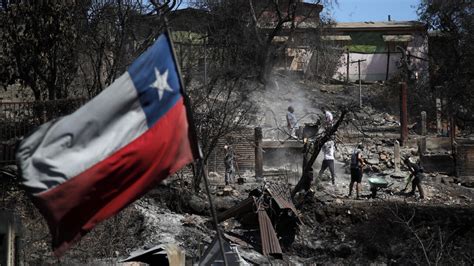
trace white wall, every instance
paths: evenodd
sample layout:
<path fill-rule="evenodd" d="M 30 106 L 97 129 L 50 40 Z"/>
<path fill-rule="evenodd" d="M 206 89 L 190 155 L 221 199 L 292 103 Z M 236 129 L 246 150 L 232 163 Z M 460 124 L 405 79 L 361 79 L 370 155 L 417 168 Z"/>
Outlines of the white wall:
<path fill-rule="evenodd" d="M 351 62 L 359 60 L 367 60 L 361 63 L 361 79 L 369 81 L 378 81 L 386 79 L 387 59 L 387 53 L 368 54 L 358 53 L 350 53 L 350 57 L 349 61 Z M 414 39 L 408 44 L 407 49 L 413 55 L 423 58 L 427 58 L 428 48 L 428 41 L 426 35 L 420 34 L 414 34 Z M 333 77 L 336 79 L 344 81 L 346 77 L 347 61 L 347 54 L 343 54 L 340 59 L 341 63 Z M 389 79 L 398 72 L 397 65 L 400 59 L 401 55 L 400 53 L 396 53 L 390 52 L 389 71 Z M 428 71 L 428 62 L 412 58 L 417 72 L 421 75 L 427 75 Z M 358 63 L 351 63 L 349 69 L 349 77 L 350 81 L 354 81 L 358 80 Z"/>
<path fill-rule="evenodd" d="M 361 73 L 361 79 L 370 81 L 385 80 L 386 76 L 387 62 L 387 54 L 370 54 L 354 53 L 350 53 L 349 59 L 350 63 L 358 60 L 367 60 L 360 63 Z M 347 66 L 347 54 L 344 54 L 340 59 L 341 63 L 334 76 L 334 78 L 341 80 L 345 80 L 346 76 Z M 397 63 L 400 59 L 400 53 L 391 53 L 390 56 L 389 74 L 389 78 L 398 71 L 397 67 Z M 359 79 L 358 72 L 358 63 L 356 62 L 349 65 L 349 77 L 350 81 L 355 81 Z"/>

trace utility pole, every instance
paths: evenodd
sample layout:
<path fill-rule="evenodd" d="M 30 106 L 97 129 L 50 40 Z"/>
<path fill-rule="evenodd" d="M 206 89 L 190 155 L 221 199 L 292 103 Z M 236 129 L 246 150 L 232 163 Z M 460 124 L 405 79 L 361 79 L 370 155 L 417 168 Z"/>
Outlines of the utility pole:
<path fill-rule="evenodd" d="M 400 81 L 401 86 L 400 91 L 400 109 L 401 135 L 401 146 L 405 146 L 407 144 L 408 138 L 408 116 L 407 111 L 408 113 L 407 102 L 407 83 L 406 81 L 402 81 L 401 83 Z"/>
<path fill-rule="evenodd" d="M 361 72 L 360 63 L 368 60 L 364 59 L 362 60 L 360 59 L 355 61 L 350 62 L 351 64 L 354 63 L 358 63 L 358 73 L 359 89 L 359 102 L 361 109 L 362 107 L 362 95 L 361 78 Z"/>
<path fill-rule="evenodd" d="M 348 85 L 349 81 L 349 77 L 350 65 L 350 52 L 349 48 L 346 48 L 347 57 L 346 62 L 346 82 Z"/>

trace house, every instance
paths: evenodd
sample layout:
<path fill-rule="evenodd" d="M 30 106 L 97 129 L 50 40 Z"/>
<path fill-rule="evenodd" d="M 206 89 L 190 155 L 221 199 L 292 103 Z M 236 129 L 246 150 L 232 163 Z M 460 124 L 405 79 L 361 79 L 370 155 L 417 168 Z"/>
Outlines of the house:
<path fill-rule="evenodd" d="M 279 16 L 286 18 L 288 11 L 294 11 L 294 21 L 286 21 L 281 25 L 281 29 L 273 38 L 272 44 L 283 49 L 278 49 L 275 66 L 281 69 L 296 71 L 303 71 L 306 69 L 312 54 L 310 47 L 318 37 L 319 26 L 320 22 L 320 13 L 324 7 L 320 4 L 308 3 L 298 0 L 293 1 L 283 0 L 278 2 L 278 9 L 274 2 L 269 0 L 252 1 L 252 6 L 246 1 L 236 1 L 231 3 L 242 12 L 249 15 L 254 12 L 258 30 L 263 36 L 274 35 L 274 30 L 280 21 Z M 177 45 L 179 51 L 180 44 L 189 45 L 188 35 L 192 32 L 193 37 L 197 40 L 199 36 L 206 39 L 208 46 L 217 46 L 225 44 L 227 40 L 219 39 L 213 39 L 213 36 L 206 36 L 208 30 L 219 30 L 212 22 L 223 18 L 217 17 L 205 10 L 189 8 L 173 11 L 170 15 L 170 25 L 174 32 L 179 31 L 181 38 L 174 34 L 173 39 Z M 226 32 L 228 29 L 219 29 Z M 222 38 L 222 34 L 217 36 Z M 247 19 L 251 19 L 250 15 Z"/>
<path fill-rule="evenodd" d="M 329 30 L 329 33 L 322 39 L 333 43 L 337 46 L 342 47 L 344 52 L 341 56 L 334 78 L 345 81 L 355 81 L 359 79 L 358 61 L 360 60 L 360 79 L 367 81 L 380 81 L 387 80 L 393 77 L 398 73 L 398 69 L 397 65 L 402 55 L 400 48 L 404 49 L 409 53 L 416 76 L 428 75 L 428 62 L 423 59 L 427 58 L 428 46 L 428 40 L 427 29 L 424 23 L 416 21 L 386 21 L 384 22 L 342 22 L 334 24 Z"/>

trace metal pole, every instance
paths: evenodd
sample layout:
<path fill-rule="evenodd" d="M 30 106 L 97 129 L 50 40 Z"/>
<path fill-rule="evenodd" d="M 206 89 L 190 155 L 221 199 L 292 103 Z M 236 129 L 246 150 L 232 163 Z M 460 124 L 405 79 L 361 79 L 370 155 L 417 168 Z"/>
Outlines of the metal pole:
<path fill-rule="evenodd" d="M 347 57 L 346 61 L 347 59 L 346 74 L 346 83 L 349 83 L 349 79 L 350 65 L 350 52 L 348 48 L 346 49 L 347 51 Z"/>
<path fill-rule="evenodd" d="M 360 106 L 362 109 L 362 96 L 361 79 L 361 74 L 360 65 L 361 61 L 359 58 L 358 63 L 358 71 L 359 87 L 359 100 Z"/>
<path fill-rule="evenodd" d="M 224 249 L 222 236 L 220 230 L 218 226 L 218 223 L 216 211 L 214 206 L 210 192 L 206 165 L 203 164 L 202 168 L 202 172 L 204 179 L 206 189 L 206 193 L 208 197 L 210 205 L 211 213 L 213 218 L 213 222 L 216 230 L 217 235 L 220 248 L 221 254 L 223 257 L 224 265 L 228 265 L 227 259 L 225 255 L 225 251 Z"/>
<path fill-rule="evenodd" d="M 358 63 L 358 71 L 359 87 L 359 99 L 360 107 L 362 107 L 362 95 L 361 78 L 361 74 L 360 63 L 366 61 L 366 59 L 361 60 L 360 58 L 359 60 L 350 62 L 351 64 L 354 63 Z"/>
<path fill-rule="evenodd" d="M 387 59 L 386 72 L 386 76 L 385 80 L 387 81 L 389 77 L 390 61 L 390 43 L 387 43 Z"/>
<path fill-rule="evenodd" d="M 204 41 L 204 84 L 206 87 L 207 83 L 207 37 Z"/>
<path fill-rule="evenodd" d="M 186 93 L 181 73 L 180 68 L 176 59 L 176 54 L 173 43 L 171 39 L 166 16 L 164 16 L 165 29 L 165 33 L 169 41 L 170 48 L 172 52 L 174 61 L 176 66 L 176 70 L 178 74 L 181 91 L 186 109 L 188 119 L 189 127 L 190 134 L 193 139 L 192 143 L 194 155 L 198 157 L 201 162 L 203 157 L 201 147 L 198 139 L 189 98 Z M 213 217 L 214 225 L 218 239 L 219 244 L 221 253 L 224 261 L 224 265 L 228 265 L 227 259 L 225 253 L 222 236 L 218 226 L 218 222 L 211 195 L 210 194 L 209 184 L 207 174 L 207 169 L 206 165 L 202 162 L 202 169 L 201 169 L 205 184 L 206 188 L 207 195 L 210 203 L 211 213 Z"/>

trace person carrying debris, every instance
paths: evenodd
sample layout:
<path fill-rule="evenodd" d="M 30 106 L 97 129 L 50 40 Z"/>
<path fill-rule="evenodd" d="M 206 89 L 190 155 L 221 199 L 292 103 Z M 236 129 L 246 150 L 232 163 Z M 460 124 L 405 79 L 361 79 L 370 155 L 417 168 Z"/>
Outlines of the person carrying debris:
<path fill-rule="evenodd" d="M 289 131 L 289 133 L 292 138 L 296 138 L 296 131 L 298 128 L 299 127 L 298 122 L 294 113 L 294 109 L 291 105 L 290 107 L 289 105 L 288 110 L 286 117 L 287 123 L 287 127 Z"/>
<path fill-rule="evenodd" d="M 407 183 L 403 191 L 405 191 L 411 181 L 412 185 L 412 190 L 407 194 L 410 196 L 414 196 L 416 188 L 418 188 L 418 191 L 420 195 L 420 199 L 424 199 L 424 191 L 421 184 L 425 176 L 424 173 L 423 168 L 410 160 L 410 157 L 405 157 L 404 161 L 410 172 L 410 175 L 407 181 Z"/>
<path fill-rule="evenodd" d="M 324 157 L 321 168 L 319 172 L 318 177 L 319 180 L 326 169 L 329 168 L 331 174 L 332 182 L 333 186 L 335 184 L 335 180 L 334 159 L 334 153 L 335 147 L 334 142 L 333 140 L 329 140 L 324 144 L 322 148 L 324 155 Z"/>
<path fill-rule="evenodd" d="M 321 109 L 325 117 L 325 128 L 328 129 L 332 127 L 333 125 L 333 116 L 331 112 L 329 111 L 324 107 L 321 108 L 323 109 Z"/>
<path fill-rule="evenodd" d="M 234 168 L 234 153 L 232 147 L 229 145 L 225 145 L 224 147 L 225 155 L 224 159 L 225 173 L 225 185 L 229 185 L 230 181 L 233 180 L 234 180 L 235 169 Z"/>
<path fill-rule="evenodd" d="M 351 172 L 351 180 L 349 188 L 349 195 L 347 196 L 351 197 L 354 183 L 358 183 L 356 185 L 356 198 L 359 199 L 359 195 L 360 185 L 362 178 L 363 172 L 363 168 L 365 165 L 362 155 L 362 150 L 363 152 L 364 146 L 360 143 L 359 143 L 352 153 L 351 160 L 350 170 Z"/>

